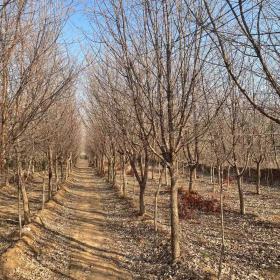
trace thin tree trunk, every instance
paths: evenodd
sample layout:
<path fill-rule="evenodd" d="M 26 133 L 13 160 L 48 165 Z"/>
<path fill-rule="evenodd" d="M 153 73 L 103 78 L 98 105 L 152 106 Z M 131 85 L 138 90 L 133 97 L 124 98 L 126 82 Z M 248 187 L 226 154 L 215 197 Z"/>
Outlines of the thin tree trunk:
<path fill-rule="evenodd" d="M 240 209 L 240 214 L 243 215 L 245 214 L 245 209 L 244 194 L 242 184 L 242 177 L 239 173 L 239 175 L 237 175 L 237 179 L 238 191 L 239 195 Z"/>
<path fill-rule="evenodd" d="M 16 149 L 17 159 L 17 175 L 18 187 L 21 191 L 22 199 L 23 203 L 24 217 L 24 222 L 25 224 L 29 224 L 31 221 L 30 214 L 30 210 L 28 197 L 25 186 L 22 180 L 22 175 L 21 164 L 18 151 Z"/>
<path fill-rule="evenodd" d="M 126 195 L 126 189 L 127 183 L 126 174 L 126 170 L 125 157 L 123 154 L 122 159 L 122 182 L 123 180 L 122 185 L 122 193 L 125 198 Z"/>
<path fill-rule="evenodd" d="M 219 164 L 217 168 L 218 176 L 218 184 L 220 187 L 222 179 L 221 176 L 221 167 Z"/>
<path fill-rule="evenodd" d="M 35 161 L 33 158 L 32 163 L 31 171 L 33 175 L 35 172 Z"/>
<path fill-rule="evenodd" d="M 9 164 L 9 157 L 6 163 L 6 167 L 5 178 L 5 185 L 7 186 L 11 185 L 9 183 L 9 175 L 10 171 Z"/>
<path fill-rule="evenodd" d="M 68 178 L 69 174 L 69 159 L 66 159 L 66 163 L 65 176 L 65 182 Z"/>
<path fill-rule="evenodd" d="M 213 167 L 211 163 L 210 170 L 210 183 L 213 183 Z"/>
<path fill-rule="evenodd" d="M 173 262 L 176 262 L 180 256 L 179 233 L 180 228 L 179 227 L 179 223 L 178 202 L 178 191 L 176 183 L 176 176 L 174 172 L 174 168 L 173 166 L 169 166 L 170 177 L 171 185 L 171 238 L 172 258 Z"/>
<path fill-rule="evenodd" d="M 193 190 L 194 173 L 194 169 L 195 170 L 193 166 L 190 166 L 189 169 L 189 192 L 192 192 Z"/>
<path fill-rule="evenodd" d="M 18 184 L 18 213 L 19 229 L 19 236 L 20 240 L 22 236 L 22 224 L 21 209 L 21 195 L 20 184 Z"/>
<path fill-rule="evenodd" d="M 230 184 L 230 166 L 228 166 L 227 169 L 227 188 L 229 188 Z"/>
<path fill-rule="evenodd" d="M 221 228 L 221 248 L 219 265 L 218 272 L 218 279 L 221 279 L 222 271 L 222 265 L 224 257 L 225 245 L 225 241 L 224 224 L 224 217 L 223 200 L 223 180 L 220 180 L 220 210 Z M 220 178 L 223 177 L 223 171 L 221 171 L 219 176 Z M 222 172 L 222 177 L 221 175 Z"/>
<path fill-rule="evenodd" d="M 140 186 L 139 201 L 139 215 L 141 216 L 145 215 L 146 210 L 145 207 L 145 199 L 144 201 L 145 193 L 145 185 L 144 187 L 141 183 Z"/>
<path fill-rule="evenodd" d="M 56 191 L 58 191 L 58 184 L 59 180 L 58 173 L 58 158 L 56 153 L 55 158 L 54 170 L 55 172 L 55 181 Z"/>
<path fill-rule="evenodd" d="M 167 166 L 165 166 L 165 183 L 167 187 L 168 185 L 168 173 Z"/>
<path fill-rule="evenodd" d="M 44 209 L 45 205 L 45 178 L 43 177 L 42 192 L 42 211 Z"/>
<path fill-rule="evenodd" d="M 212 166 L 212 191 L 215 192 L 215 168 L 216 167 Z"/>
<path fill-rule="evenodd" d="M 111 181 L 111 161 L 109 158 L 108 162 L 107 177 L 109 184 Z"/>
<path fill-rule="evenodd" d="M 259 196 L 260 192 L 260 183 L 261 175 L 260 162 L 257 162 L 257 181 L 256 188 L 256 192 Z"/>
<path fill-rule="evenodd" d="M 28 164 L 26 176 L 26 181 L 27 181 L 31 173 L 32 159 L 31 157 L 28 161 Z"/>
<path fill-rule="evenodd" d="M 61 182 L 63 182 L 64 178 L 63 165 L 63 158 L 61 158 L 60 161 L 60 166 L 61 178 Z"/>
<path fill-rule="evenodd" d="M 52 165 L 53 163 L 52 154 L 52 150 L 49 144 L 48 149 L 48 199 L 51 200 L 52 198 L 53 185 L 52 184 L 53 169 Z"/>
<path fill-rule="evenodd" d="M 162 170 L 158 172 L 160 173 L 159 176 L 157 189 L 155 193 L 154 210 L 154 227 L 156 233 L 157 231 L 157 226 L 158 210 L 158 197 L 161 185 L 162 185 L 162 174 L 163 168 Z"/>
<path fill-rule="evenodd" d="M 112 166 L 112 185 L 115 186 L 116 186 L 116 161 L 115 154 L 113 155 Z"/>

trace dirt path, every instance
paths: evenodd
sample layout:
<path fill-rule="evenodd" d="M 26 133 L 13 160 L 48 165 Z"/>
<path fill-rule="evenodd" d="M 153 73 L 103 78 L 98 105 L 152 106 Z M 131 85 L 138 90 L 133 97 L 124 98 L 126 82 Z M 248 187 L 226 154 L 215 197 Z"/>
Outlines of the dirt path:
<path fill-rule="evenodd" d="M 105 184 L 103 180 L 96 177 L 91 169 L 87 167 L 87 163 L 84 161 L 79 163 L 68 185 L 56 195 L 53 201 L 49 202 L 44 210 L 35 218 L 33 223 L 24 229 L 24 237 L 13 248 L 8 250 L 1 258 L 0 267 L 0 279 L 37 279 L 61 279 L 131 279 L 131 275 L 123 269 L 121 263 L 122 255 L 108 234 L 107 227 L 108 227 L 106 215 L 102 206 L 103 197 L 106 193 L 98 191 Z"/>

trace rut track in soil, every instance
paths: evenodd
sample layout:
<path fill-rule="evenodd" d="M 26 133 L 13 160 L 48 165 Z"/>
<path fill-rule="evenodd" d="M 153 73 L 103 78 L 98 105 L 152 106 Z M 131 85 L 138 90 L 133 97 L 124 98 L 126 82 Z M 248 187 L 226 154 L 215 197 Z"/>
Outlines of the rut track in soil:
<path fill-rule="evenodd" d="M 24 234 L 22 240 L 18 241 L 15 246 L 2 255 L 1 260 L 0 279 L 14 280 L 19 279 L 34 279 L 38 280 L 43 279 L 80 279 L 131 279 L 132 275 L 121 267 L 122 255 L 115 246 L 107 231 L 108 226 L 106 217 L 107 213 L 102 210 L 102 196 L 107 194 L 99 191 L 106 183 L 94 174 L 93 170 L 89 168 L 86 161 L 80 161 L 71 178 L 64 188 L 56 194 L 53 201 L 48 202 L 45 209 L 38 214 L 34 220 L 34 222 L 24 229 Z"/>

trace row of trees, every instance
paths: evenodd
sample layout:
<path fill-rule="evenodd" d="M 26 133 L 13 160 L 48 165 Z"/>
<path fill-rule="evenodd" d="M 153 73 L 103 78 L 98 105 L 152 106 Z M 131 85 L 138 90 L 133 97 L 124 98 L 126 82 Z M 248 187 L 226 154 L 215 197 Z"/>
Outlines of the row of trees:
<path fill-rule="evenodd" d="M 96 41 L 100 42 L 98 59 L 88 73 L 87 102 L 88 145 L 93 160 L 101 173 L 108 172 L 108 179 L 114 184 L 117 164 L 122 166 L 124 173 L 126 164 L 130 164 L 140 189 L 139 206 L 140 216 L 145 213 L 144 195 L 147 183 L 149 167 L 158 162 L 168 170 L 170 179 L 170 210 L 172 257 L 175 262 L 180 256 L 179 232 L 177 168 L 178 162 L 187 163 L 190 171 L 189 187 L 192 188 L 193 176 L 199 163 L 216 165 L 221 182 L 225 167 L 231 167 L 234 172 L 238 188 L 241 214 L 245 214 L 244 195 L 242 185 L 242 177 L 248 166 L 254 162 L 258 168 L 257 193 L 260 186 L 260 167 L 264 161 L 277 164 L 277 141 L 279 118 L 279 76 L 276 71 L 279 66 L 279 27 L 276 1 L 199 1 L 177 0 L 151 1 L 136 1 L 110 0 L 103 3 L 98 2 L 89 16 L 95 29 L 92 50 L 96 50 Z M 123 187 L 124 195 L 126 182 L 124 178 Z"/>
<path fill-rule="evenodd" d="M 75 82 L 78 72 L 78 68 L 72 60 L 67 51 L 67 47 L 61 39 L 61 34 L 70 12 L 70 2 L 51 0 L 42 1 L 30 0 L 21 0 L 17 1 L 3 0 L 0 6 L 0 150 L 0 176 L 8 185 L 14 172 L 18 187 L 19 203 L 23 200 L 24 218 L 24 223 L 29 223 L 31 219 L 27 188 L 28 180 L 33 172 L 45 170 L 48 166 L 48 198 L 51 199 L 53 191 L 57 190 L 58 182 L 67 178 L 73 159 L 77 154 L 77 144 L 79 132 L 79 122 L 75 97 Z"/>

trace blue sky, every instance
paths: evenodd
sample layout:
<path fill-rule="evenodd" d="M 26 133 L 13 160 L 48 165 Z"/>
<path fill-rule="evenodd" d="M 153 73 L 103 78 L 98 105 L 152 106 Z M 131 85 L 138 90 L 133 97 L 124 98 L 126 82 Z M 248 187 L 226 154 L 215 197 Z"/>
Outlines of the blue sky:
<path fill-rule="evenodd" d="M 62 39 L 68 44 L 71 54 L 81 60 L 83 59 L 83 54 L 82 49 L 84 48 L 85 34 L 90 32 L 90 26 L 86 15 L 85 14 L 85 10 L 90 4 L 91 0 L 76 0 L 73 5 L 74 7 L 70 17 L 63 30 Z"/>

